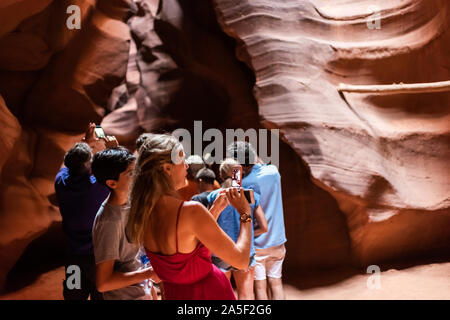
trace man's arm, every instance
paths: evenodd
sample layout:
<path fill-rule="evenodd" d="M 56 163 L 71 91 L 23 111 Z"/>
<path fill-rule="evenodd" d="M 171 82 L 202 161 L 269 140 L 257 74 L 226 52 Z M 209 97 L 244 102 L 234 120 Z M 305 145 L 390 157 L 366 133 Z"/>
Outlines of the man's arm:
<path fill-rule="evenodd" d="M 262 210 L 261 206 L 259 206 L 255 209 L 254 213 L 254 217 L 257 223 L 258 227 L 259 228 L 254 229 L 254 235 L 255 237 L 267 232 L 268 230 L 268 226 L 267 219 L 266 219 L 264 211 Z"/>
<path fill-rule="evenodd" d="M 122 288 L 127 287 L 134 284 L 139 283 L 147 279 L 150 279 L 157 283 L 161 281 L 152 268 L 143 269 L 132 272 L 123 273 L 114 271 L 114 260 L 108 260 L 98 263 L 96 266 L 96 287 L 99 292 L 104 292 L 118 289 Z"/>
<path fill-rule="evenodd" d="M 146 279 L 150 278 L 156 281 L 160 281 L 152 269 L 137 270 L 132 272 L 123 273 L 114 270 L 114 262 L 119 259 L 119 255 L 120 239 L 124 232 L 122 224 L 112 221 L 108 221 L 103 218 L 107 211 L 102 211 L 97 214 L 96 220 L 94 222 L 92 237 L 93 236 L 94 253 L 96 262 L 96 284 L 98 291 L 103 292 L 123 288 L 141 282 Z"/>

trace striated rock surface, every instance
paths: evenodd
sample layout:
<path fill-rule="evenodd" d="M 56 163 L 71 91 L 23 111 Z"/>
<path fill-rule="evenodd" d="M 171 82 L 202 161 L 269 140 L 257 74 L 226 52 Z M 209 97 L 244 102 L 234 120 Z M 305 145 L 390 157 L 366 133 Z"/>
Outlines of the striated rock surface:
<path fill-rule="evenodd" d="M 85 126 L 87 118 L 99 122 L 104 113 L 104 109 L 113 88 L 121 83 L 126 72 L 128 57 L 130 33 L 127 25 L 117 18 L 108 16 L 114 14 L 114 4 L 110 14 L 105 3 L 103 10 L 96 8 L 91 10 L 90 21 L 86 21 L 76 36 L 69 41 L 63 51 L 55 55 L 50 63 L 43 72 L 39 80 L 34 86 L 25 105 L 24 116 L 26 121 L 50 128 L 68 131 L 78 131 Z M 56 16 L 64 15 L 67 6 L 59 5 L 62 12 Z M 117 5 L 121 2 L 130 4 L 130 1 L 113 1 Z M 61 123 L 63 119 L 71 119 L 71 122 Z M 60 28 L 66 32 L 72 32 L 66 28 Z M 65 23 L 65 19 L 60 22 Z"/>
<path fill-rule="evenodd" d="M 433 0 L 377 1 L 377 8 L 372 7 L 374 1 L 300 1 L 296 0 L 277 2 L 262 0 L 253 1 L 215 0 L 215 8 L 223 30 L 238 41 L 237 56 L 254 71 L 256 78 L 254 90 L 262 120 L 266 126 L 280 128 L 283 138 L 309 166 L 314 182 L 334 196 L 345 214 L 351 238 L 352 252 L 357 263 L 365 264 L 437 248 L 449 248 L 450 244 L 450 187 L 449 141 L 450 133 L 450 92 L 412 94 L 378 95 L 351 93 L 338 94 L 338 83 L 359 84 L 424 83 L 450 80 L 450 5 L 449 1 Z M 377 16 L 380 20 L 380 29 L 373 28 Z"/>
<path fill-rule="evenodd" d="M 80 0 L 68 1 L 12 1 L 8 0 L 0 5 L 0 16 L 5 19 L 0 31 L 0 93 L 4 99 L 0 99 L 0 121 L 3 125 L 1 143 L 2 151 L 0 158 L 1 176 L 0 185 L 0 289 L 4 284 L 8 272 L 31 242 L 44 234 L 52 223 L 60 220 L 58 209 L 50 203 L 49 198 L 54 192 L 53 185 L 54 178 L 62 163 L 64 153 L 79 139 L 90 121 L 100 122 L 105 113 L 105 107 L 113 89 L 124 80 L 127 66 L 130 36 L 129 28 L 125 22 L 132 10 L 131 1 L 84 1 Z M 66 26 L 66 19 L 70 16 L 66 12 L 69 5 L 79 5 L 81 14 L 81 29 L 70 30 Z"/>
<path fill-rule="evenodd" d="M 133 92 L 126 105 L 110 114 L 103 120 L 102 125 L 109 131 L 127 138 L 135 130 L 135 126 L 131 125 L 134 116 L 132 111 L 135 102 L 140 126 L 143 131 L 160 131 L 182 128 L 192 129 L 194 120 L 202 120 L 203 130 L 213 127 L 221 129 L 230 128 L 262 128 L 259 120 L 258 107 L 251 90 L 255 80 L 249 68 L 235 59 L 235 43 L 220 30 L 211 2 L 191 1 L 161 1 L 157 7 L 152 1 L 137 1 L 139 9 L 137 15 L 130 18 L 129 23 L 136 47 L 136 54 L 132 43 L 131 48 L 127 79 L 135 79 L 132 75 L 136 69 L 140 72 L 139 88 L 135 90 L 135 81 L 127 81 L 128 93 Z M 333 197 L 313 184 L 310 179 L 308 170 L 289 146 L 282 144 L 280 151 L 280 170 L 283 178 L 283 189 L 289 253 L 286 263 L 286 268 L 299 268 L 332 267 L 350 262 L 349 240 L 345 219 Z M 132 60 L 135 56 L 136 66 Z"/>
<path fill-rule="evenodd" d="M 2 21 L 2 24 L 0 28 L 0 38 L 6 34 L 15 30 L 22 21 L 32 16 L 37 14 L 45 9 L 53 0 L 3 0 L 0 5 L 0 21 Z"/>

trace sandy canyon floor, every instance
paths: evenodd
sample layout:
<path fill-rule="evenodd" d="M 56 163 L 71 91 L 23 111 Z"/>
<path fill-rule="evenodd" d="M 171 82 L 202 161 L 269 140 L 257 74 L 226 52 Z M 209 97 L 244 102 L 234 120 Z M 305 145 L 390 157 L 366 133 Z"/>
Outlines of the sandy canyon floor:
<path fill-rule="evenodd" d="M 423 265 L 419 265 L 398 269 L 388 269 L 381 272 L 380 277 L 381 289 L 368 289 L 367 282 L 371 274 L 364 274 L 348 269 L 336 270 L 314 275 L 288 273 L 285 277 L 285 290 L 286 298 L 292 300 L 321 300 L 325 299 L 336 300 L 351 300 L 404 299 L 425 299 L 450 300 L 450 262 L 441 262 Z M 31 283 L 15 291 L 11 291 L 0 296 L 1 300 L 31 299 L 36 300 L 57 300 L 62 299 L 62 281 L 64 277 L 64 267 L 59 267 L 41 274 Z"/>

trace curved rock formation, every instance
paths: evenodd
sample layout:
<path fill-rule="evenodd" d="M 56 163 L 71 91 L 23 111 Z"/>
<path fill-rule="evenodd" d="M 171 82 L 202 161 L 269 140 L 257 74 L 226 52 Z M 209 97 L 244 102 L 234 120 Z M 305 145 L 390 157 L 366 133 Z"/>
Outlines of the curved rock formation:
<path fill-rule="evenodd" d="M 63 155 L 81 136 L 89 121 L 100 121 L 105 112 L 104 108 L 113 88 L 120 84 L 124 78 L 127 66 L 130 34 L 127 24 L 123 22 L 131 12 L 131 1 L 97 1 L 96 7 L 94 1 L 23 1 L 15 0 L 0 4 L 0 16 L 5 17 L 6 25 L 2 25 L 4 35 L 0 39 L 0 91 L 6 103 L 1 100 L 1 120 L 4 125 L 0 163 L 2 167 L 0 185 L 0 287 L 2 286 L 8 271 L 12 267 L 28 244 L 46 230 L 52 222 L 60 220 L 57 208 L 51 205 L 47 197 L 54 193 L 53 180 L 62 163 Z M 66 12 L 69 5 L 78 5 L 81 10 L 81 29 L 70 30 L 66 26 L 66 20 L 69 16 Z"/>
<path fill-rule="evenodd" d="M 424 248 L 448 247 L 450 242 L 449 188 L 450 184 L 449 145 L 450 125 L 450 92 L 382 95 L 363 93 L 338 93 L 338 83 L 358 84 L 424 83 L 450 80 L 450 74 L 450 2 L 438 0 L 378 1 L 378 8 L 372 8 L 373 1 L 303 1 L 293 0 L 275 4 L 271 1 L 218 1 L 214 3 L 218 18 L 225 32 L 239 41 L 237 54 L 254 72 L 256 77 L 255 92 L 261 117 L 266 126 L 280 128 L 284 139 L 306 162 L 316 183 L 333 195 L 346 215 L 352 242 L 353 253 L 359 263 L 364 264 L 412 253 Z M 379 19 L 380 29 L 376 28 L 375 19 Z"/>
<path fill-rule="evenodd" d="M 160 2 L 157 7 L 153 1 L 137 1 L 139 11 L 129 21 L 136 48 L 136 54 L 132 43 L 127 79 L 133 79 L 136 68 L 140 72 L 138 89 L 134 88 L 137 80 L 127 81 L 129 98 L 122 108 L 116 109 L 103 120 L 102 125 L 134 147 L 133 135 L 139 130 L 154 131 L 182 128 L 192 129 L 194 120 L 203 120 L 203 131 L 213 126 L 220 129 L 231 128 L 262 128 L 257 111 L 258 107 L 251 91 L 255 80 L 249 70 L 235 59 L 235 43 L 219 28 L 211 3 L 207 2 L 173 0 Z M 280 152 L 280 169 L 283 179 L 285 210 L 289 253 L 285 268 L 300 268 L 332 267 L 349 263 L 349 240 L 345 220 L 334 199 L 311 182 L 308 170 L 289 146 L 282 144 Z M 136 66 L 133 60 L 136 56 Z M 137 117 L 139 126 L 135 122 Z"/>

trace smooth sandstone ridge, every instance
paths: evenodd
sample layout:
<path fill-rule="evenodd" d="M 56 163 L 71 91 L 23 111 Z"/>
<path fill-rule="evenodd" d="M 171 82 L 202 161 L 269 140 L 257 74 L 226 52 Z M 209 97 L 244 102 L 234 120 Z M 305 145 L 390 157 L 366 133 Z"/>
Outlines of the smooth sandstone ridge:
<path fill-rule="evenodd" d="M 378 1 L 376 7 L 371 0 L 347 1 L 300 1 L 296 0 L 277 2 L 263 0 L 249 1 L 214 1 L 218 19 L 224 31 L 238 42 L 237 56 L 253 70 L 256 78 L 254 93 L 258 103 L 259 114 L 266 127 L 279 128 L 284 139 L 309 166 L 314 181 L 336 198 L 347 219 L 354 256 L 363 263 L 393 257 L 425 247 L 449 246 L 450 166 L 450 90 L 439 92 L 401 93 L 397 94 L 339 93 L 339 83 L 358 85 L 378 85 L 426 83 L 450 80 L 450 5 L 448 1 L 432 0 Z M 375 23 L 379 18 L 379 30 Z"/>

